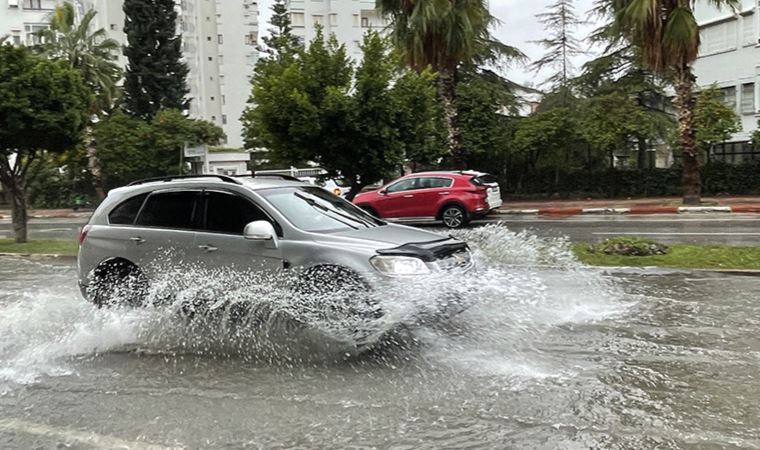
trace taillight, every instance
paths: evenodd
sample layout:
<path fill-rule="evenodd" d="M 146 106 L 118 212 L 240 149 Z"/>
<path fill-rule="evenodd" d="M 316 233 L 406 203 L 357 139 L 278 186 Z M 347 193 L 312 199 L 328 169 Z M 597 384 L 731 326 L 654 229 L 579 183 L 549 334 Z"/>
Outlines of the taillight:
<path fill-rule="evenodd" d="M 484 186 L 476 186 L 475 189 L 470 191 L 471 192 L 482 195 L 483 197 L 487 197 L 488 195 L 488 188 Z"/>
<path fill-rule="evenodd" d="M 79 240 L 79 245 L 81 246 L 84 242 L 90 229 L 90 225 L 84 225 L 80 231 L 79 236 L 78 242 Z"/>

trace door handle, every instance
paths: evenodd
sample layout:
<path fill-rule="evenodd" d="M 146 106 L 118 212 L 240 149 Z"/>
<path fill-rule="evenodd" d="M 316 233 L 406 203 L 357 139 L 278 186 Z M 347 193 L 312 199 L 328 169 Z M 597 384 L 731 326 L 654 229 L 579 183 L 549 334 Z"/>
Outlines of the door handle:
<path fill-rule="evenodd" d="M 217 251 L 219 249 L 211 245 L 199 245 L 198 248 L 203 250 L 208 253 Z"/>
<path fill-rule="evenodd" d="M 448 192 L 440 192 L 439 195 L 448 195 L 451 193 L 447 191 Z"/>
<path fill-rule="evenodd" d="M 138 245 L 139 245 L 146 242 L 146 240 L 138 236 L 134 237 L 130 237 L 129 240 L 133 242 Z"/>
<path fill-rule="evenodd" d="M 411 194 L 407 194 L 407 195 L 402 196 L 405 198 L 412 198 L 415 196 Z"/>

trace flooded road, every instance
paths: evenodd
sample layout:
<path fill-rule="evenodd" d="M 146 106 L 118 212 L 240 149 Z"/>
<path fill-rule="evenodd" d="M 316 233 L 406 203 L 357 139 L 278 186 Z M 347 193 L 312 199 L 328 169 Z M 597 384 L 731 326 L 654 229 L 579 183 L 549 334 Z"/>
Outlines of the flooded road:
<path fill-rule="evenodd" d="M 760 448 L 760 278 L 673 272 L 607 274 L 577 265 L 558 242 L 547 242 L 525 234 L 469 232 L 481 267 L 487 266 L 477 304 L 445 325 L 421 327 L 394 339 L 395 343 L 368 355 L 342 358 L 280 347 L 274 355 L 246 336 L 232 337 L 234 350 L 196 327 L 184 327 L 155 311 L 93 308 L 78 296 L 73 263 L 0 258 L 0 448 L 401 448 Z"/>

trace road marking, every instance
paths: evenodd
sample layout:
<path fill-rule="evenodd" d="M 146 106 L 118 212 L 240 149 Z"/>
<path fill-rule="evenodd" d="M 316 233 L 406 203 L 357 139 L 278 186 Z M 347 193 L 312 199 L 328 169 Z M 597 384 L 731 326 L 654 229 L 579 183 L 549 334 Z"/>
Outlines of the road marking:
<path fill-rule="evenodd" d="M 692 232 L 593 232 L 592 235 L 632 235 L 636 236 L 641 235 L 664 236 L 676 235 L 683 236 L 760 236 L 760 233 L 744 232 Z"/>
<path fill-rule="evenodd" d="M 73 441 L 82 444 L 93 446 L 97 448 L 112 448 L 156 450 L 161 450 L 182 447 L 165 447 L 141 442 L 125 440 L 112 436 L 99 434 L 92 432 L 78 430 L 69 428 L 59 427 L 16 419 L 5 419 L 0 421 L 0 430 L 12 431 L 60 439 L 68 443 Z"/>
<path fill-rule="evenodd" d="M 484 222 L 493 223 L 501 222 L 510 223 L 562 223 L 566 224 L 579 223 L 602 223 L 625 224 L 662 223 L 677 223 L 692 222 L 696 223 L 703 222 L 760 222 L 760 217 L 756 218 L 720 218 L 710 219 L 686 218 L 670 219 L 666 218 L 658 219 L 647 219 L 635 218 L 632 216 L 607 216 L 610 218 L 604 219 L 576 219 L 572 218 L 558 219 L 527 219 L 522 220 L 513 218 L 497 219 L 481 219 L 472 221 L 476 223 Z"/>
<path fill-rule="evenodd" d="M 44 229 L 34 230 L 35 232 L 39 232 L 43 233 L 48 232 L 55 232 L 70 231 L 75 229 L 73 228 L 51 228 L 49 229 Z"/>

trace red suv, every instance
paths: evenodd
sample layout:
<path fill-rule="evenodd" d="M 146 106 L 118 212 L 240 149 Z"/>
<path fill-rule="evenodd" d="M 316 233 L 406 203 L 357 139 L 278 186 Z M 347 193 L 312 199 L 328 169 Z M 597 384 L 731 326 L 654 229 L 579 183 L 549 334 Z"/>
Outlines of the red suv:
<path fill-rule="evenodd" d="M 462 171 L 460 172 L 423 172 L 411 174 L 392 181 L 378 190 L 361 193 L 354 198 L 353 203 L 378 217 L 403 221 L 420 222 L 441 220 L 448 228 L 458 228 L 474 218 L 485 215 L 502 204 L 499 186 L 494 176 L 478 172 Z"/>

